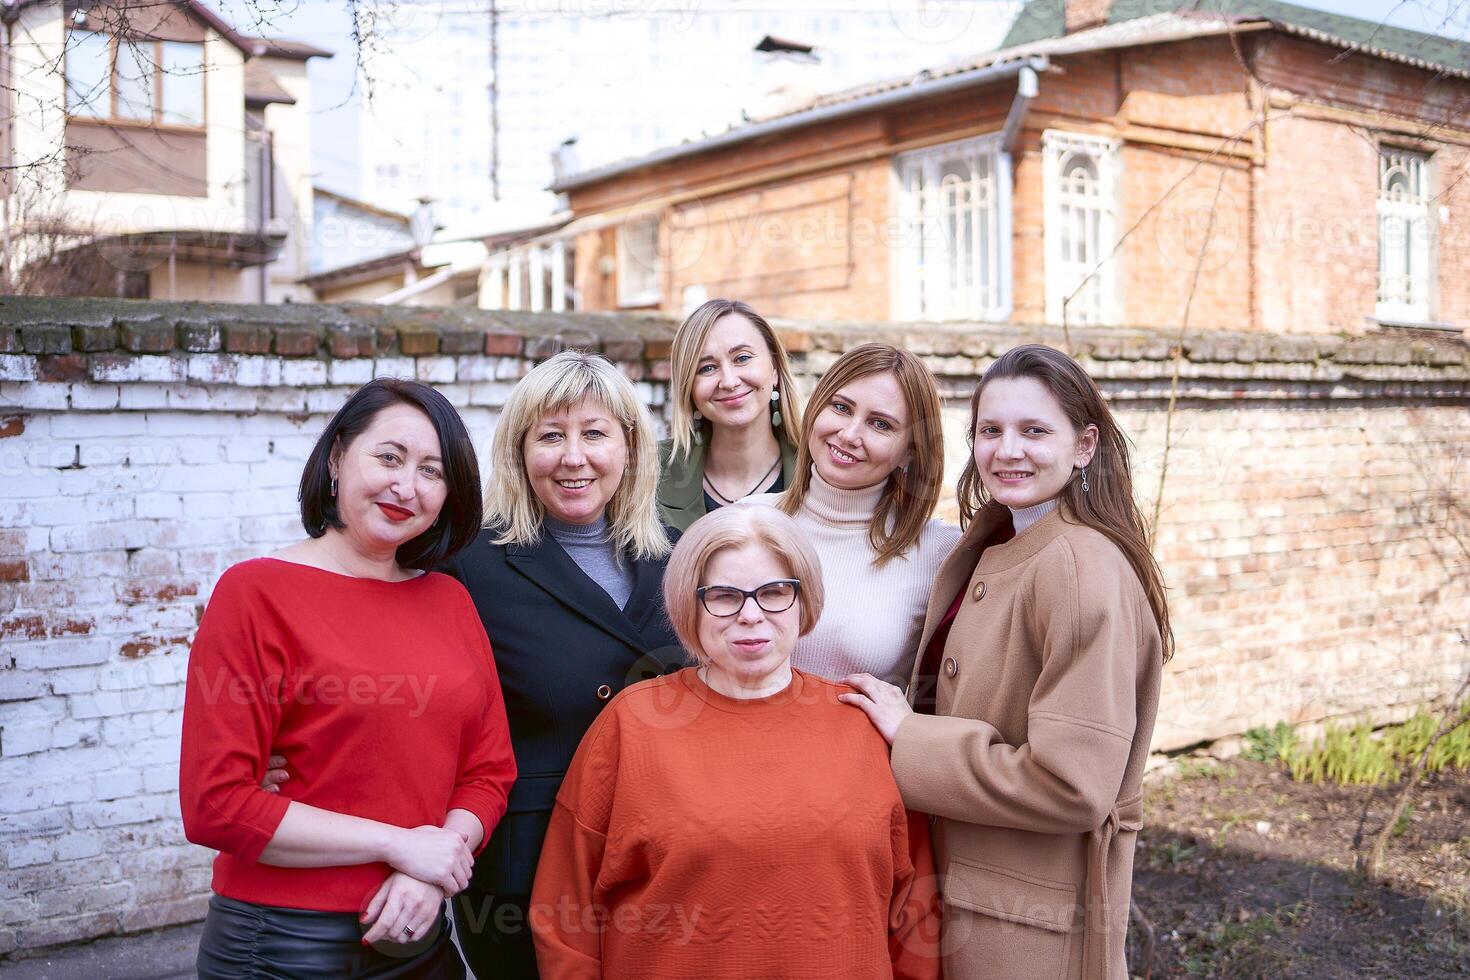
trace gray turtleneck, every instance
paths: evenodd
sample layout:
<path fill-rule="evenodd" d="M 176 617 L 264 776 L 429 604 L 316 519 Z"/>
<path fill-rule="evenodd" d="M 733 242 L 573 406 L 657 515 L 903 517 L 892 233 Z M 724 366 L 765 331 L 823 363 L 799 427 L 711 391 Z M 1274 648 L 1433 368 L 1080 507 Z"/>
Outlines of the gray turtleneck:
<path fill-rule="evenodd" d="M 580 525 L 564 523 L 548 515 L 543 519 L 546 529 L 585 574 L 606 591 L 620 610 L 625 607 L 632 592 L 634 578 L 632 566 L 622 561 L 616 546 L 608 537 L 608 524 L 605 516 L 592 524 Z"/>

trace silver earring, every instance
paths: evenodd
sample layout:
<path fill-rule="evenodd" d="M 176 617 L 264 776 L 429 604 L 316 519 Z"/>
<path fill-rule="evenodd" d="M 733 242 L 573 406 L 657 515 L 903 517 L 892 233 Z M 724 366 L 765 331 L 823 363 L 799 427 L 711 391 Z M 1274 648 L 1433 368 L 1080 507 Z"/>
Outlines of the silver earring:
<path fill-rule="evenodd" d="M 778 389 L 773 389 L 770 398 L 772 409 L 772 422 L 773 428 L 780 428 L 782 424 L 782 416 L 780 410 L 780 394 Z"/>
<path fill-rule="evenodd" d="M 1084 464 L 1081 468 L 1081 488 L 1084 493 L 1088 493 L 1090 489 L 1086 467 Z"/>
<path fill-rule="evenodd" d="M 696 409 L 692 415 L 692 430 L 693 440 L 696 445 L 702 445 L 704 440 L 700 424 L 703 419 L 702 414 Z"/>
<path fill-rule="evenodd" d="M 337 495 L 338 482 L 337 479 L 334 475 L 331 479 L 329 493 L 334 499 Z"/>

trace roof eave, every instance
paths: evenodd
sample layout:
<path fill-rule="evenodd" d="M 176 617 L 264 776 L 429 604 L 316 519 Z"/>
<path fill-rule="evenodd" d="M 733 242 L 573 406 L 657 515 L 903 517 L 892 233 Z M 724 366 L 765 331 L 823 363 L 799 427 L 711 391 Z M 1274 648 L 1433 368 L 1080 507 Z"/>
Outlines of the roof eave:
<path fill-rule="evenodd" d="M 664 148 L 634 159 L 614 163 L 557 179 L 548 187 L 552 192 L 560 193 L 598 183 L 629 172 L 710 152 L 791 130 L 960 90 L 1000 82 L 1019 75 L 1023 67 L 1045 72 L 1051 65 L 1044 55 L 985 65 L 973 70 L 935 79 L 918 81 L 905 86 L 842 102 L 801 111 L 741 127 L 707 139 Z"/>

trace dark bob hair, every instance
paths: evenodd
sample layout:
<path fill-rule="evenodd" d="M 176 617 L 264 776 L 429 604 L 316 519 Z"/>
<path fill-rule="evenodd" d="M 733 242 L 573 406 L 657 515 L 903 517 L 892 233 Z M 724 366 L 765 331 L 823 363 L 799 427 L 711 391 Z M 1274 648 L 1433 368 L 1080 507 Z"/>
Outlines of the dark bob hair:
<path fill-rule="evenodd" d="M 303 527 L 312 538 L 322 537 L 328 528 L 344 528 L 331 487 L 331 459 L 335 450 L 344 449 L 371 424 L 379 412 L 394 404 L 408 404 L 421 410 L 430 419 L 440 444 L 447 495 L 441 512 L 433 527 L 397 548 L 396 558 L 401 567 L 431 570 L 473 541 L 482 522 L 481 488 L 477 460 L 470 437 L 457 411 L 444 396 L 423 382 L 379 377 L 354 392 L 329 422 L 307 459 L 298 491 Z"/>

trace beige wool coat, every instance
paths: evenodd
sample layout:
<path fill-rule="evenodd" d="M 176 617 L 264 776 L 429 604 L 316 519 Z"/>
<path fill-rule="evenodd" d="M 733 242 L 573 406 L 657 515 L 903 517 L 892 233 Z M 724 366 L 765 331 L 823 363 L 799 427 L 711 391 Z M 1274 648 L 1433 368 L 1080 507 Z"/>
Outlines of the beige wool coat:
<path fill-rule="evenodd" d="M 1003 508 L 982 510 L 941 567 L 928 607 L 919 658 L 960 589 L 966 593 L 946 642 L 937 677 L 937 715 L 914 714 L 903 722 L 892 745 L 891 765 L 906 806 L 932 815 L 937 868 L 944 879 L 944 974 L 947 980 L 1127 980 L 1124 951 L 1135 841 L 1141 822 L 1141 783 L 1155 718 L 1162 665 L 1162 645 L 1146 594 L 1121 550 L 1100 532 L 1074 522 L 1062 505 L 1008 542 L 979 551 L 1007 513 Z M 916 666 L 909 697 L 925 682 Z"/>

